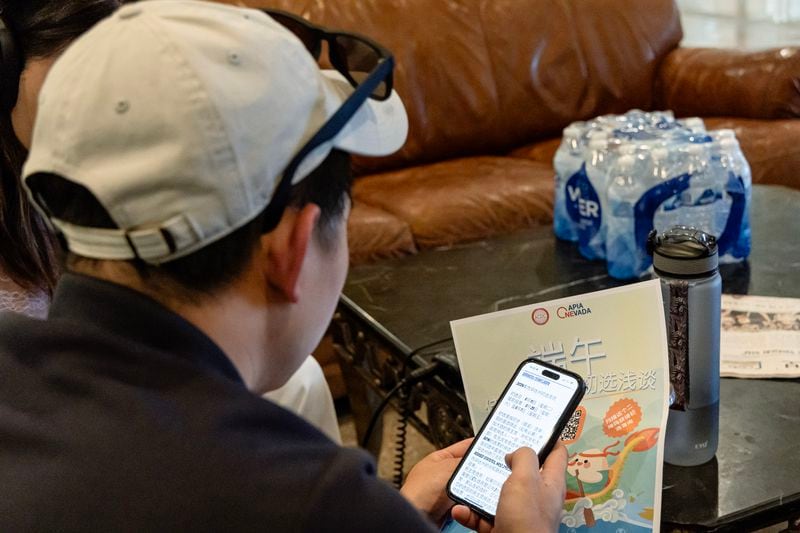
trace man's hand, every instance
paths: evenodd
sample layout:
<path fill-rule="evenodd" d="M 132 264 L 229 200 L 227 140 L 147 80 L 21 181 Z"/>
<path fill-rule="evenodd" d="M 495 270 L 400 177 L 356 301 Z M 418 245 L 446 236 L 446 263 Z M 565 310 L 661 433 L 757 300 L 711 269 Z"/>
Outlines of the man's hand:
<path fill-rule="evenodd" d="M 466 452 L 473 439 L 470 438 L 428 455 L 415 465 L 408 474 L 405 483 L 400 491 L 415 507 L 427 515 L 438 525 L 442 524 L 453 504 L 446 494 L 446 485 L 453 473 L 460 460 Z"/>
<path fill-rule="evenodd" d="M 453 508 L 452 517 L 464 526 L 482 533 L 508 533 L 555 532 L 558 528 L 566 491 L 565 477 L 567 457 L 566 447 L 559 440 L 547 459 L 540 472 L 537 455 L 529 448 L 521 448 L 515 452 L 506 456 L 506 461 L 512 472 L 501 489 L 494 527 L 464 505 L 458 505 Z"/>

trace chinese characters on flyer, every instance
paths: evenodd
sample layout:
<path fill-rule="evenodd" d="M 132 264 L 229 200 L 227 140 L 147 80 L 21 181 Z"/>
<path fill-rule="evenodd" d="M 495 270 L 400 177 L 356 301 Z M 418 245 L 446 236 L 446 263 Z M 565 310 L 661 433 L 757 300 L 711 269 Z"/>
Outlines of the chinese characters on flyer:
<path fill-rule="evenodd" d="M 587 393 L 562 434 L 569 453 L 567 472 L 568 492 L 560 530 L 564 532 L 590 531 L 594 533 L 657 531 L 659 526 L 664 433 L 667 415 L 668 391 L 666 336 L 660 287 L 657 279 L 624 287 L 452 321 L 451 325 L 473 426 L 477 430 L 483 423 L 514 370 L 525 358 L 534 357 L 580 374 L 588 386 Z M 501 447 L 514 447 L 514 442 L 500 442 Z"/>

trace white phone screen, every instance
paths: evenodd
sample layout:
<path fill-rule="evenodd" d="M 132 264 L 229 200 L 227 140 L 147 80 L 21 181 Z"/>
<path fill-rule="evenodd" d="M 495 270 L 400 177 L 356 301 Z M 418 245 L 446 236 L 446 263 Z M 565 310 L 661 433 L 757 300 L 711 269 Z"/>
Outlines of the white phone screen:
<path fill-rule="evenodd" d="M 578 387 L 578 382 L 570 376 L 558 373 L 559 379 L 553 379 L 545 374 L 553 375 L 553 371 L 535 363 L 527 363 L 521 369 L 485 424 L 482 431 L 449 486 L 453 494 L 492 515 L 496 514 L 500 490 L 511 472 L 505 464 L 505 455 L 525 446 L 531 447 L 538 455 L 548 441 L 564 411 L 569 404 Z"/>

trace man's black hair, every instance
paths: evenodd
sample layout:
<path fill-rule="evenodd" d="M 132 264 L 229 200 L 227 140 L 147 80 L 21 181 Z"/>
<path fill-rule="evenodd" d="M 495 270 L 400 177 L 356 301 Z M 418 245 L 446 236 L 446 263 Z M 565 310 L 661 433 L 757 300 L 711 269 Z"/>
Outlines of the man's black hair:
<path fill-rule="evenodd" d="M 141 261 L 135 261 L 139 274 L 145 282 L 152 283 L 167 296 L 183 300 L 197 300 L 196 295 L 211 295 L 233 281 L 241 274 L 251 257 L 260 234 L 264 217 L 260 215 L 229 235 L 187 256 L 164 263 L 156 267 Z M 329 252 L 334 245 L 339 225 L 344 223 L 343 214 L 348 200 L 352 178 L 349 153 L 333 150 L 320 166 L 292 188 L 289 206 L 299 208 L 312 203 L 319 206 L 321 212 L 314 235 L 323 249 Z M 80 226 L 109 229 L 118 227 L 107 211 L 88 189 L 60 176 L 41 174 L 30 178 L 29 183 L 36 194 L 40 196 L 54 217 Z M 95 261 L 68 253 L 66 266 L 68 270 L 76 270 L 79 266 Z"/>

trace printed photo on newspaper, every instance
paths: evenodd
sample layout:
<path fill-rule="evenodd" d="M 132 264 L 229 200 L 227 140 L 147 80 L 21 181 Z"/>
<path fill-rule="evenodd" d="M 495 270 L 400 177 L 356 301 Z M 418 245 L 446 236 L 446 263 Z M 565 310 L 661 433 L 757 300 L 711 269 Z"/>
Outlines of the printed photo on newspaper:
<path fill-rule="evenodd" d="M 561 436 L 568 448 L 567 495 L 560 532 L 620 532 L 659 531 L 664 433 L 667 417 L 669 383 L 666 335 L 660 285 L 657 279 L 622 287 L 453 321 L 451 326 L 473 426 L 477 433 L 507 381 L 522 360 L 534 357 L 576 372 L 584 378 L 589 390 Z"/>
<path fill-rule="evenodd" d="M 721 375 L 725 377 L 754 378 L 800 378 L 800 299 L 741 295 L 722 295 L 721 335 L 720 340 Z"/>

